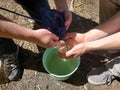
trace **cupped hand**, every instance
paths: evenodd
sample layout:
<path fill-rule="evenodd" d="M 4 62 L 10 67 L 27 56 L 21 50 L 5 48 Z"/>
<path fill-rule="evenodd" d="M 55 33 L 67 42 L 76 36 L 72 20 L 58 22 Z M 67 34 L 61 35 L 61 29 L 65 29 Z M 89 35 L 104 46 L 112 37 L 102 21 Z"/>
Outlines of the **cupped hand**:
<path fill-rule="evenodd" d="M 66 44 L 71 45 L 73 46 L 86 41 L 83 39 L 85 38 L 84 34 L 73 32 L 69 33 L 67 33 L 66 38 L 65 36 Z"/>
<path fill-rule="evenodd" d="M 84 54 L 85 52 L 86 54 L 86 48 L 85 43 L 80 43 L 82 44 L 78 44 L 73 47 L 65 53 L 61 53 L 59 52 L 58 54 L 60 57 L 70 59 L 71 58 L 75 58 Z"/>
<path fill-rule="evenodd" d="M 35 37 L 33 42 L 34 42 L 40 46 L 45 47 L 43 48 L 48 48 L 59 45 L 65 42 L 61 41 L 59 41 L 59 37 L 58 37 L 54 34 L 49 31 L 50 30 L 44 29 L 37 29 L 39 30 L 35 30 L 35 36 L 34 34 Z"/>

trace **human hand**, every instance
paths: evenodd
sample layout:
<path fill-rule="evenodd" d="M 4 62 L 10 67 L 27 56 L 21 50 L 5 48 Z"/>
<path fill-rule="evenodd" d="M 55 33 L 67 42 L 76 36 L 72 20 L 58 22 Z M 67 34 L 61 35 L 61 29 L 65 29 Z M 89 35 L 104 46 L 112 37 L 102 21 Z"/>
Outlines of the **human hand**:
<path fill-rule="evenodd" d="M 66 29 L 68 29 L 72 21 L 72 12 L 68 11 L 64 11 L 63 14 L 64 12 L 65 19 L 65 23 Z"/>
<path fill-rule="evenodd" d="M 85 43 L 80 43 L 82 44 L 78 44 L 74 46 L 69 50 L 65 53 L 60 53 L 59 51 L 58 55 L 63 58 L 68 58 L 66 59 L 70 58 L 68 59 L 73 58 L 75 58 L 79 56 L 80 56 L 86 52 L 86 47 Z"/>
<path fill-rule="evenodd" d="M 84 34 L 73 32 L 71 33 L 67 33 L 66 36 L 65 41 L 66 39 L 65 43 L 66 41 L 66 44 L 73 46 L 80 43 L 85 42 L 85 41 L 84 37 L 85 38 Z"/>
<path fill-rule="evenodd" d="M 84 44 L 85 40 L 83 39 L 85 38 L 84 35 L 85 34 L 82 34 L 74 32 L 72 33 L 67 33 L 66 37 L 65 44 L 64 46 L 60 48 L 60 50 L 58 54 L 60 57 L 69 58 L 78 57 L 76 56 L 82 55 L 83 52 L 84 54 L 84 47 L 85 49 Z"/>
<path fill-rule="evenodd" d="M 35 34 L 33 35 L 35 36 L 33 42 L 34 42 L 40 46 L 45 47 L 43 48 L 48 48 L 59 45 L 65 42 L 61 41 L 59 41 L 59 38 L 57 36 L 46 29 L 37 29 L 39 30 L 34 30 Z"/>

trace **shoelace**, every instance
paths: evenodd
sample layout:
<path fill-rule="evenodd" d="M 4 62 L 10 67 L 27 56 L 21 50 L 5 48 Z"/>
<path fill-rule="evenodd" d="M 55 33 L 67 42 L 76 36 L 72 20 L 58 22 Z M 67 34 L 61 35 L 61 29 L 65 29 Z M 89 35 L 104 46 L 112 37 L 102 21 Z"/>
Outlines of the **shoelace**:
<path fill-rule="evenodd" d="M 5 59 L 4 62 L 4 66 L 2 67 L 5 67 L 7 71 L 11 71 L 16 69 L 17 67 L 16 68 L 17 61 L 14 60 L 17 58 L 17 53 L 16 55 L 15 53 L 10 55 L 8 54 L 3 55 Z"/>
<path fill-rule="evenodd" d="M 109 73 L 108 71 L 107 75 L 108 79 L 107 77 L 106 82 L 107 85 L 111 85 L 113 77 L 113 76 L 110 71 Z"/>

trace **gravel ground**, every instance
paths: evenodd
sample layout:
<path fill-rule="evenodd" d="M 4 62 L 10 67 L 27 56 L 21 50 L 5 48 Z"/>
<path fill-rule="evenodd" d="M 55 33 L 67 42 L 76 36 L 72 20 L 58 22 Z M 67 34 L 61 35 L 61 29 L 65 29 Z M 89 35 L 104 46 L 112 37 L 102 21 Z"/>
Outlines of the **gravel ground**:
<path fill-rule="evenodd" d="M 41 59 L 43 51 L 43 49 L 39 50 L 41 51 L 38 50 L 36 45 L 32 43 L 26 41 L 18 40 L 14 40 L 16 43 L 17 44 L 21 47 L 19 55 L 19 59 L 24 69 L 23 76 L 22 74 L 22 79 L 18 81 L 9 82 L 9 83 L 4 79 L 4 75 L 3 77 L 1 72 L 0 77 L 0 90 L 120 90 L 120 85 L 119 81 L 115 80 L 113 81 L 112 85 L 108 86 L 107 85 L 95 86 L 88 83 L 86 79 L 86 74 L 91 70 L 101 65 L 107 61 L 108 61 L 108 59 L 97 55 L 90 54 L 86 54 L 82 56 L 81 57 L 81 63 L 79 68 L 75 73 L 75 74 L 71 76 L 71 78 L 63 82 L 62 81 L 58 81 L 52 78 L 44 69 L 42 65 Z M 85 32 L 97 25 L 99 22 L 99 14 L 97 8 L 96 9 L 97 5 L 95 3 L 96 0 L 67 0 L 70 8 L 72 10 L 73 14 L 73 21 L 69 29 L 69 32 L 75 31 L 80 32 Z M 33 27 L 34 21 L 30 20 L 27 19 L 20 16 L 18 16 L 14 14 L 6 12 L 7 11 L 0 10 L 0 14 L 4 15 L 6 17 L 24 27 L 32 29 Z M 29 16 L 27 12 L 26 11 L 22 9 L 22 7 L 14 2 L 14 0 L 0 0 L 0 7 L 3 7 L 14 11 Z M 51 8 L 55 8 L 53 0 L 49 0 L 50 2 Z M 73 1 L 75 2 L 70 2 Z"/>

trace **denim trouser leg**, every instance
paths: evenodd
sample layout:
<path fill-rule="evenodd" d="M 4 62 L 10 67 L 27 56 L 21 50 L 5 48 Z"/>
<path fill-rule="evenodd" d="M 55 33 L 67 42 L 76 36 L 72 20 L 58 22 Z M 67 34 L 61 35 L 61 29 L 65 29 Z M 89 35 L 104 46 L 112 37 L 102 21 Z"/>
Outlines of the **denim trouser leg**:
<path fill-rule="evenodd" d="M 40 11 L 41 8 L 50 9 L 50 7 L 48 1 L 49 0 L 16 0 L 23 8 L 24 9 L 28 12 L 31 17 L 39 19 L 41 18 L 41 15 L 43 15 Z M 39 24 L 39 22 L 35 22 L 38 24 Z"/>
<path fill-rule="evenodd" d="M 14 52 L 16 52 L 17 47 L 13 40 L 11 39 L 4 38 L 0 38 L 0 56 L 4 54 L 10 54 Z"/>
<path fill-rule="evenodd" d="M 49 6 L 48 0 L 16 0 L 23 7 L 23 9 L 25 9 L 29 13 L 29 15 L 34 18 L 40 19 L 42 14 L 43 15 L 40 11 L 41 8 L 50 9 L 50 6 Z M 33 27 L 34 29 L 38 29 L 39 26 L 41 26 L 41 23 L 39 23 L 39 22 L 35 21 L 35 24 L 36 26 Z M 39 46 L 37 46 L 40 53 L 43 53 L 45 49 Z M 38 24 L 36 25 L 36 24 Z M 38 26 L 37 25 L 38 25 Z M 36 26 L 37 26 L 37 27 Z"/>
<path fill-rule="evenodd" d="M 99 16 L 100 18 L 100 23 L 102 23 L 109 19 L 110 18 L 116 13 L 119 11 L 119 7 L 113 3 L 109 0 L 100 0 L 99 4 L 100 4 Z M 114 0 L 116 1 L 118 0 Z"/>

